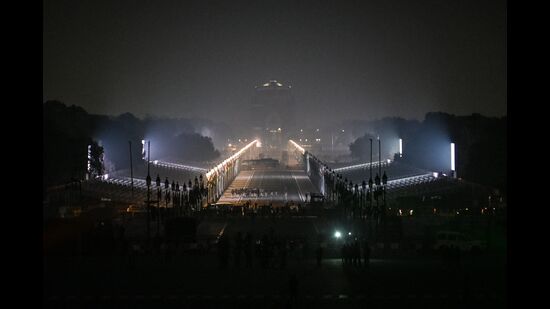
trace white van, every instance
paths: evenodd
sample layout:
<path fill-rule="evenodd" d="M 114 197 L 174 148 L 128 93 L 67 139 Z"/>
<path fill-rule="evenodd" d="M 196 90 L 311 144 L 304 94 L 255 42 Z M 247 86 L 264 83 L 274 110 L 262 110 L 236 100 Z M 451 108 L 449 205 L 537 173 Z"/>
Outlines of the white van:
<path fill-rule="evenodd" d="M 463 234 L 458 232 L 448 231 L 440 231 L 436 233 L 436 241 L 433 248 L 435 250 L 440 250 L 454 248 L 458 248 L 462 251 L 481 251 L 486 249 L 486 242 L 479 240 L 472 240 L 467 236 Z"/>

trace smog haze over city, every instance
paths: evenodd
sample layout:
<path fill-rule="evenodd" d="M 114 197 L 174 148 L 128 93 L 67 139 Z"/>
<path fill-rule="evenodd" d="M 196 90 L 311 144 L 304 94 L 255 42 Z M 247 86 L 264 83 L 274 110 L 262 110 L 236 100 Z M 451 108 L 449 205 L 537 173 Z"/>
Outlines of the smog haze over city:
<path fill-rule="evenodd" d="M 433 308 L 506 308 L 507 224 L 507 1 L 404 1 L 309 1 L 92 1 L 44 0 L 43 5 L 43 217 L 44 303 L 47 307 L 240 308 L 267 306 L 271 308 L 319 308 L 410 307 Z"/>
<path fill-rule="evenodd" d="M 44 1 L 44 101 L 54 99 L 81 106 L 91 113 L 114 115 L 129 112 L 137 116 L 199 117 L 236 125 L 240 124 L 242 111 L 249 106 L 255 87 L 273 79 L 292 86 L 297 114 L 305 124 L 318 125 L 330 115 L 330 120 L 371 119 L 393 116 L 422 120 L 427 112 L 445 112 L 458 115 L 477 113 L 488 116 L 506 115 L 506 14 L 505 1 L 278 1 L 48 1 Z"/>

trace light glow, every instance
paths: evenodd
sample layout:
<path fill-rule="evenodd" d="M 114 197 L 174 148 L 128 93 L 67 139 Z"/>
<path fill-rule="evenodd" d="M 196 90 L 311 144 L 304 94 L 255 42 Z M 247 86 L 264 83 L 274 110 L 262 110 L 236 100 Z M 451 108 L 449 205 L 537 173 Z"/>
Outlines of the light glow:
<path fill-rule="evenodd" d="M 304 154 L 305 153 L 305 149 L 303 148 L 295 142 L 293 140 L 289 140 L 289 142 L 301 152 L 301 154 Z M 307 138 L 306 141 L 307 143 Z"/>
<path fill-rule="evenodd" d="M 454 171 L 455 171 L 455 144 L 453 143 L 451 143 L 451 170 Z"/>
<path fill-rule="evenodd" d="M 403 151 L 402 143 L 402 139 L 400 137 L 399 142 L 399 156 L 402 157 Z"/>
<path fill-rule="evenodd" d="M 215 167 L 206 173 L 206 179 L 209 180 L 216 171 L 224 171 L 227 166 L 227 165 L 231 163 L 237 159 L 247 150 L 255 144 L 258 148 L 258 144 L 259 140 L 254 140 L 237 152 L 230 157 L 226 159 Z"/>
<path fill-rule="evenodd" d="M 88 155 L 87 159 L 88 157 L 87 166 L 87 172 L 90 173 L 91 169 L 91 145 L 88 145 Z"/>
<path fill-rule="evenodd" d="M 339 172 L 344 171 L 358 169 L 370 167 L 371 164 L 369 163 L 362 163 L 364 164 L 360 164 L 333 169 L 335 172 Z M 378 166 L 379 162 L 372 162 L 372 165 L 373 167 Z M 387 159 L 386 161 L 388 165 L 389 164 L 392 162 L 391 159 Z"/>
<path fill-rule="evenodd" d="M 341 233 L 338 231 L 336 231 L 334 235 L 336 239 L 337 238 L 340 238 L 341 237 Z"/>

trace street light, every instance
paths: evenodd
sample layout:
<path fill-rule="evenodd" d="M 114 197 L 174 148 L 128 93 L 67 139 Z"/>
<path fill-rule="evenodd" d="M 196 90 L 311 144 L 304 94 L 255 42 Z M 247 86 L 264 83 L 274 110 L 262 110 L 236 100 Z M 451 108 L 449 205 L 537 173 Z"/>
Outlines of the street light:
<path fill-rule="evenodd" d="M 150 215 L 151 217 L 150 210 L 150 196 L 151 178 L 148 172 L 147 178 L 146 176 L 147 194 L 147 238 L 149 241 L 150 237 Z"/>
<path fill-rule="evenodd" d="M 159 176 L 158 174 L 156 179 L 157 191 L 157 211 L 156 209 L 157 216 L 157 237 L 160 236 L 160 203 L 162 191 L 161 186 L 161 181 Z"/>
<path fill-rule="evenodd" d="M 458 177 L 455 169 L 455 143 L 451 143 L 451 170 L 454 178 Z"/>
<path fill-rule="evenodd" d="M 170 187 L 170 185 L 167 177 L 166 177 L 165 181 L 164 185 L 165 183 L 164 189 L 165 187 L 165 195 L 166 207 L 165 205 L 166 211 L 166 216 L 168 213 L 168 203 L 170 199 L 170 195 L 168 191 Z"/>
<path fill-rule="evenodd" d="M 403 149 L 402 140 L 400 137 L 399 142 L 399 157 L 401 158 L 403 154 Z"/>
<path fill-rule="evenodd" d="M 361 212 L 362 216 L 364 213 L 365 203 L 365 199 L 366 183 L 364 179 L 362 182 L 361 200 Z"/>
<path fill-rule="evenodd" d="M 185 202 L 189 200 L 188 199 L 189 192 L 187 190 L 187 186 L 184 180 L 183 185 L 183 190 L 182 188 L 183 194 L 181 203 L 183 207 L 183 205 L 190 206 Z M 188 210 L 187 208 L 186 210 Z"/>

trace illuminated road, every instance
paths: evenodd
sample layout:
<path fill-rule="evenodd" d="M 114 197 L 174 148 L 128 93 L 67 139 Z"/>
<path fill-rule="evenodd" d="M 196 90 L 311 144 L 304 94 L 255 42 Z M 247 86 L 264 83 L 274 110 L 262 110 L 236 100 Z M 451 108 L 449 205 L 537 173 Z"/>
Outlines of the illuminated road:
<path fill-rule="evenodd" d="M 265 204 L 271 202 L 275 205 L 281 205 L 288 201 L 293 201 L 299 203 L 305 203 L 306 195 L 312 192 L 319 193 L 303 170 L 256 170 L 254 171 L 242 171 L 236 178 L 224 193 L 219 202 L 222 203 L 243 203 L 250 200 L 252 203 Z M 252 194 L 247 196 L 242 194 L 232 194 L 233 189 L 260 189 L 260 195 Z"/>

